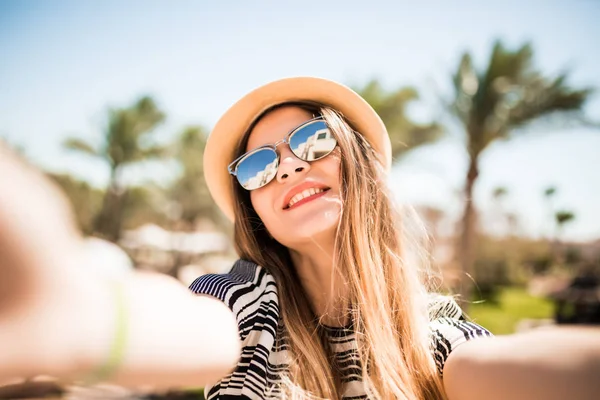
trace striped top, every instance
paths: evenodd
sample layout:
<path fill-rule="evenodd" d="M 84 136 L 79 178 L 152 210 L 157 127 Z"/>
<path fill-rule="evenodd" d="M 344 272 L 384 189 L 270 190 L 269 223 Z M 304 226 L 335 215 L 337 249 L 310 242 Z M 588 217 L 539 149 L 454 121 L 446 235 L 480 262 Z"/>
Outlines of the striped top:
<path fill-rule="evenodd" d="M 242 346 L 241 358 L 233 372 L 212 386 L 205 389 L 207 400 L 236 398 L 241 399 L 265 399 L 268 392 L 272 397 L 277 397 L 281 373 L 288 371 L 289 359 L 286 330 L 280 317 L 278 294 L 274 278 L 263 268 L 249 261 L 238 260 L 228 274 L 210 274 L 199 277 L 190 285 L 190 289 L 197 294 L 207 294 L 220 299 L 232 310 L 237 320 Z M 430 312 L 430 326 L 431 350 L 439 372 L 442 373 L 444 364 L 450 352 L 460 344 L 477 337 L 490 336 L 489 332 L 480 326 L 465 320 L 459 307 L 453 300 Z M 343 400 L 367 399 L 361 376 L 361 370 L 356 339 L 351 328 L 324 327 L 336 358 L 343 372 Z"/>

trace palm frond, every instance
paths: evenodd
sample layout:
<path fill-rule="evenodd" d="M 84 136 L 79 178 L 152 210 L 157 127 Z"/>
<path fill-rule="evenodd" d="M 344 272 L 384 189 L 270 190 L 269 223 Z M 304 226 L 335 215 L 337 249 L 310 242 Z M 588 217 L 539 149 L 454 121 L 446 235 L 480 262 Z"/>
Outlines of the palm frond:
<path fill-rule="evenodd" d="M 533 83 L 524 88 L 521 99 L 510 109 L 509 118 L 509 123 L 511 128 L 517 127 L 536 119 L 560 112 L 577 111 L 581 111 L 583 105 L 593 92 L 593 89 L 589 88 L 579 89 L 575 90 L 566 85 L 566 75 L 563 74 L 551 81 L 544 81 Z"/>
<path fill-rule="evenodd" d="M 101 157 L 100 151 L 94 147 L 94 146 L 83 140 L 78 138 L 68 138 L 63 142 L 63 146 L 68 149 L 78 151 L 91 156 L 97 157 Z"/>
<path fill-rule="evenodd" d="M 141 98 L 132 107 L 121 109 L 115 109 L 109 110 L 109 115 L 106 134 L 107 140 L 107 153 L 114 165 L 126 164 L 140 161 L 146 158 L 164 157 L 167 151 L 156 146 L 144 147 L 144 140 L 148 139 L 148 135 L 164 120 L 165 116 L 163 112 L 159 110 L 156 104 L 152 98 L 146 96 Z"/>
<path fill-rule="evenodd" d="M 412 87 L 402 87 L 392 91 L 386 91 L 377 79 L 373 79 L 361 87 L 355 89 L 373 108 L 381 118 L 386 126 L 390 139 L 392 147 L 392 155 L 394 159 L 400 158 L 410 150 L 418 146 L 435 141 L 442 135 L 443 131 L 440 125 L 434 122 L 430 123 L 418 123 L 409 118 L 407 111 L 408 106 L 419 98 L 417 90 Z"/>
<path fill-rule="evenodd" d="M 498 40 L 494 45 L 486 67 L 480 74 L 475 70 L 469 53 L 463 54 L 456 73 L 452 76 L 455 92 L 452 110 L 465 127 L 469 152 L 474 158 L 497 138 L 507 137 L 508 133 L 515 128 L 547 116 L 560 114 L 570 121 L 582 120 L 580 111 L 592 92 L 591 88 L 572 89 L 567 85 L 568 75 L 563 73 L 555 77 L 544 76 L 541 72 L 533 67 L 533 46 L 527 43 L 514 50 L 508 49 Z"/>
<path fill-rule="evenodd" d="M 149 159 L 164 158 L 169 155 L 169 146 L 154 146 L 146 148 L 139 150 L 139 156 L 142 159 Z"/>

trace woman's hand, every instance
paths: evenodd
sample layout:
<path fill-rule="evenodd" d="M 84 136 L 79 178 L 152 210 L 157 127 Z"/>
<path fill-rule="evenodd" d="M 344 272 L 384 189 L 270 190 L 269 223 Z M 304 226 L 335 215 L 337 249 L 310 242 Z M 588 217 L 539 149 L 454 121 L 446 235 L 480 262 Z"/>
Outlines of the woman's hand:
<path fill-rule="evenodd" d="M 91 270 L 80 235 L 75 227 L 73 215 L 63 194 L 47 179 L 0 144 L 0 277 L 0 383 L 12 378 L 43 374 L 70 380 L 84 377 L 108 359 L 116 332 L 117 308 L 111 288 L 106 279 Z M 219 300 L 204 296 L 195 296 L 175 279 L 159 274 L 136 272 L 124 278 L 121 283 L 127 312 L 126 321 L 126 348 L 117 372 L 110 381 L 127 386 L 150 385 L 158 387 L 189 386 L 203 386 L 206 382 L 215 381 L 230 371 L 239 358 L 240 344 L 236 322 L 230 310 Z"/>
<path fill-rule="evenodd" d="M 36 282 L 45 279 L 45 275 L 53 274 L 69 268 L 73 268 L 74 258 L 81 247 L 81 238 L 75 227 L 73 217 L 67 201 L 58 188 L 34 169 L 26 164 L 0 143 L 0 265 L 3 277 L 0 283 L 0 306 L 6 308 L 18 303 L 2 301 L 7 298 L 23 300 L 37 290 Z"/>
<path fill-rule="evenodd" d="M 58 372 L 72 368 L 71 362 L 73 358 L 69 351 L 77 351 L 78 337 L 83 327 L 85 309 L 89 307 L 90 295 L 81 295 L 85 291 L 90 290 L 92 295 L 103 290 L 97 284 L 94 288 L 87 282 L 80 262 L 82 255 L 82 239 L 75 227 L 73 216 L 66 199 L 59 189 L 41 174 L 0 144 L 0 276 L 0 351 L 0 381 L 10 374 L 26 373 L 33 361 L 42 371 L 51 365 Z"/>

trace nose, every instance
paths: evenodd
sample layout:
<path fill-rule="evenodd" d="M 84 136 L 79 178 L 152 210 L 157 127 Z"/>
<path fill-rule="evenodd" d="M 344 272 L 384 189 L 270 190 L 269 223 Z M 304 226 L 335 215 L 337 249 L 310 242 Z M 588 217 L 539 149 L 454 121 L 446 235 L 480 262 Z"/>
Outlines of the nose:
<path fill-rule="evenodd" d="M 292 181 L 305 174 L 310 170 L 310 164 L 307 162 L 296 157 L 287 145 L 282 145 L 278 147 L 280 154 L 280 162 L 277 174 L 277 181 L 281 183 L 292 180 Z"/>

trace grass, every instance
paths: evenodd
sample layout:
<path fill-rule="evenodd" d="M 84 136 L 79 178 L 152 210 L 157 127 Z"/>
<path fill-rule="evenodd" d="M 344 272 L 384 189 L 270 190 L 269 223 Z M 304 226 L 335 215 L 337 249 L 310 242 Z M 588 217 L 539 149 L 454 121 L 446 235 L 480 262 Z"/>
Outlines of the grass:
<path fill-rule="evenodd" d="M 544 319 L 553 317 L 553 304 L 550 300 L 529 295 L 524 288 L 510 287 L 502 288 L 498 294 L 497 301 L 472 304 L 469 309 L 469 317 L 475 322 L 481 325 L 496 335 L 514 333 L 518 322 L 523 319 Z"/>

